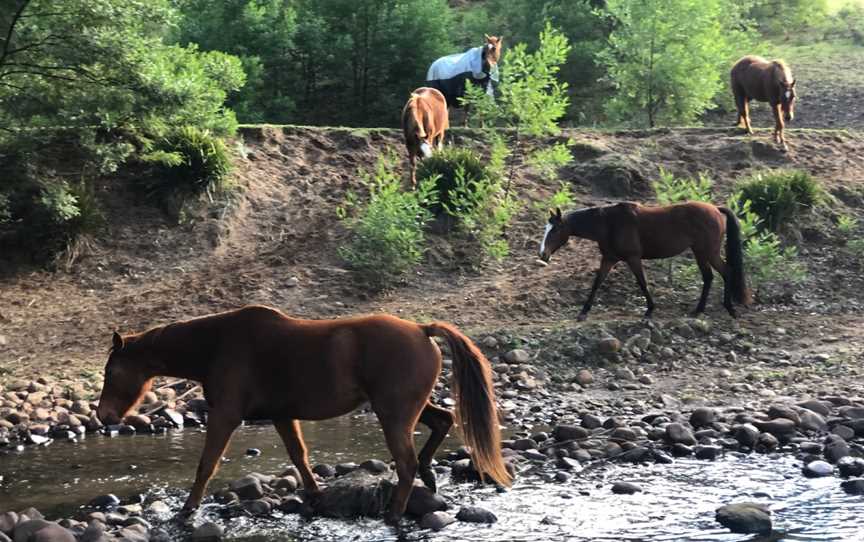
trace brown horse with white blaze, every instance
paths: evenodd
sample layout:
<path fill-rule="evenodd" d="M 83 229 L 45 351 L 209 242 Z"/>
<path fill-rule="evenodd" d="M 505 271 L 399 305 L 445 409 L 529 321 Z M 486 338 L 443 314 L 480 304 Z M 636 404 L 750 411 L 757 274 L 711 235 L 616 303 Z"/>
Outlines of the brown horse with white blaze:
<path fill-rule="evenodd" d="M 597 290 L 616 263 L 624 261 L 632 271 L 647 302 L 646 318 L 650 318 L 655 305 L 647 286 L 642 260 L 669 258 L 680 254 L 689 248 L 693 253 L 702 275 L 703 287 L 694 315 L 704 311 L 713 278 L 712 268 L 720 273 L 724 280 L 724 305 L 732 317 L 737 316 L 732 301 L 745 305 L 750 304 L 750 292 L 746 285 L 740 225 L 734 213 L 729 209 L 701 202 L 690 202 L 654 207 L 627 202 L 617 204 L 586 208 L 562 215 L 560 209 L 551 212 L 540 246 L 540 258 L 545 262 L 573 236 L 596 241 L 602 255 L 600 265 L 588 297 L 579 315 L 579 320 L 584 320 L 593 303 Z M 726 261 L 720 256 L 725 232 L 726 240 Z"/>
<path fill-rule="evenodd" d="M 737 126 L 745 128 L 748 134 L 753 133 L 750 121 L 749 101 L 755 100 L 769 103 L 775 120 L 774 140 L 788 150 L 784 133 L 784 119 L 790 123 L 794 118 L 794 102 L 796 97 L 795 82 L 790 69 L 782 60 L 770 61 L 764 58 L 752 55 L 743 57 L 735 63 L 730 73 L 732 90 L 735 98 L 738 114 Z"/>
<path fill-rule="evenodd" d="M 402 112 L 402 126 L 411 169 L 411 178 L 412 188 L 416 186 L 416 160 L 431 156 L 434 148 L 442 149 L 445 131 L 449 128 L 447 104 L 443 95 L 437 89 L 422 87 L 413 91 Z"/>
<path fill-rule="evenodd" d="M 307 320 L 290 318 L 276 309 L 251 305 L 240 309 L 165 325 L 137 334 L 121 336 L 115 332 L 97 414 L 104 423 L 119 423 L 139 402 L 157 376 L 170 376 L 200 381 L 210 409 L 206 440 L 192 489 L 183 509 L 189 511 L 197 508 L 235 429 L 245 420 L 271 420 L 280 435 L 309 495 L 320 493 L 310 468 L 298 420 L 320 420 L 346 414 L 368 400 L 379 420 L 396 465 L 398 483 L 385 517 L 391 523 L 403 515 L 418 468 L 422 481 L 433 491 L 437 488 L 430 460 L 454 423 L 453 414 L 428 402 L 442 365 L 441 352 L 430 337 L 443 337 L 453 354 L 453 387 L 457 398 L 456 417 L 478 470 L 502 485 L 509 485 L 510 479 L 501 455 L 499 427 L 489 362 L 468 338 L 447 323 L 416 324 L 386 314 L 338 320 Z M 412 433 L 418 421 L 430 427 L 431 436 L 416 457 Z"/>

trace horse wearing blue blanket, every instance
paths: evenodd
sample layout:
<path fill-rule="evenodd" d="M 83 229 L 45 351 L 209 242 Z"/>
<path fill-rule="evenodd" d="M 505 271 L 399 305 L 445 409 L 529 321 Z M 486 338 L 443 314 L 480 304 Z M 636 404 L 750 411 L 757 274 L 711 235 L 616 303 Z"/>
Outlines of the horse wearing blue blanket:
<path fill-rule="evenodd" d="M 488 94 L 493 95 L 495 86 L 498 81 L 498 64 L 500 57 L 503 38 L 485 35 L 486 42 L 483 46 L 470 49 L 465 52 L 441 57 L 432 63 L 427 73 L 425 86 L 436 89 L 443 94 L 449 108 L 458 108 L 462 106 L 459 99 L 464 96 L 468 81 L 485 89 Z"/>

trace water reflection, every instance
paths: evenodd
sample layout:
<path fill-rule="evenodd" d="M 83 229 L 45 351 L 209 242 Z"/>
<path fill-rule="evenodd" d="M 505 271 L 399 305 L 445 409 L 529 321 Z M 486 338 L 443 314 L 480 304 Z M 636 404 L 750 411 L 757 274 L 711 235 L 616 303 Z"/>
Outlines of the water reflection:
<path fill-rule="evenodd" d="M 470 540 L 724 541 L 763 540 L 828 541 L 864 540 L 864 497 L 844 495 L 836 478 L 804 479 L 794 459 L 731 455 L 717 463 L 682 459 L 672 465 L 616 466 L 586 472 L 563 484 L 545 484 L 536 477 L 522 475 L 512 490 L 501 494 L 492 489 L 442 483 L 441 490 L 452 503 L 483 505 L 498 514 L 499 522 L 491 526 L 456 523 L 436 535 L 420 531 L 402 533 L 401 539 Z M 101 493 L 111 492 L 123 495 L 139 492 L 160 496 L 179 509 L 191 480 L 203 440 L 203 431 L 189 429 L 163 436 L 107 439 L 92 437 L 76 445 L 59 443 L 44 449 L 0 457 L 0 471 L 8 480 L 0 489 L 0 509 L 19 509 L 33 505 L 54 515 L 71 512 L 74 507 Z M 227 533 L 235 540 L 398 540 L 400 535 L 376 520 L 340 521 L 319 519 L 310 522 L 291 516 L 265 521 L 240 517 L 226 522 Z M 379 428 L 373 417 L 360 415 L 304 425 L 312 461 L 333 463 L 389 457 Z M 275 431 L 269 426 L 253 426 L 238 431 L 211 489 L 251 471 L 277 473 L 290 464 Z M 714 522 L 714 510 L 721 504 L 737 500 L 754 500 L 772 504 L 776 530 L 786 534 L 765 539 L 730 534 Z M 635 482 L 645 490 L 633 495 L 613 495 L 608 487 L 620 480 Z M 262 449 L 261 457 L 244 456 L 247 447 Z M 444 448 L 457 446 L 459 442 L 451 438 Z M 201 518 L 211 513 L 205 506 Z"/>

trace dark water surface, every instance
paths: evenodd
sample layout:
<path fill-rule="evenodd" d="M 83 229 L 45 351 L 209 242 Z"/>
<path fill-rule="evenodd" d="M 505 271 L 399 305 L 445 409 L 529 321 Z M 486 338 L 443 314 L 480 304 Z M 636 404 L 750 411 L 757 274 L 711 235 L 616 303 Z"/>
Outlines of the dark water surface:
<path fill-rule="evenodd" d="M 227 532 L 235 540 L 253 541 L 278 540 L 467 540 L 730 541 L 749 540 L 864 541 L 864 497 L 843 494 L 837 478 L 806 479 L 793 459 L 730 455 L 719 461 L 678 460 L 674 465 L 628 466 L 613 465 L 584 472 L 564 484 L 544 483 L 535 476 L 523 475 L 509 492 L 441 482 L 441 491 L 452 503 L 481 505 L 495 512 L 500 521 L 491 526 L 456 523 L 435 534 L 417 530 L 394 531 L 376 520 L 341 521 L 319 519 L 309 522 L 293 515 L 269 520 L 238 518 L 225 521 Z M 77 507 L 100 494 L 111 492 L 123 496 L 139 493 L 163 499 L 178 510 L 193 477 L 204 436 L 203 430 L 187 429 L 166 435 L 107 438 L 92 436 L 76 444 L 57 443 L 45 448 L 0 456 L 0 473 L 7 479 L 0 488 L 0 511 L 35 506 L 50 517 L 73 514 Z M 389 457 L 380 430 L 372 417 L 361 415 L 303 425 L 312 462 L 335 463 Z M 255 471 L 275 475 L 291 464 L 275 431 L 270 426 L 252 426 L 239 429 L 226 455 L 227 459 L 209 489 L 221 488 L 226 481 Z M 716 507 L 735 500 L 753 500 L 772 504 L 776 533 L 769 538 L 730 534 L 713 521 Z M 632 495 L 613 495 L 608 487 L 620 480 L 639 483 L 645 491 Z M 213 507 L 204 506 L 196 519 L 201 522 L 215 512 Z M 245 457 L 245 450 L 251 446 L 262 450 L 259 457 Z M 452 438 L 442 448 L 453 449 L 459 442 Z"/>

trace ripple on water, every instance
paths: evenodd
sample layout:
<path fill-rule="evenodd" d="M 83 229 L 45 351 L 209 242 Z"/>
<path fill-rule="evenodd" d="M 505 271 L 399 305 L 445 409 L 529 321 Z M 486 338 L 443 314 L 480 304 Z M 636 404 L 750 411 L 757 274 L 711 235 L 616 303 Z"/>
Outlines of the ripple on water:
<path fill-rule="evenodd" d="M 714 509 L 730 501 L 751 500 L 772 504 L 775 529 L 786 534 L 770 540 L 845 541 L 864 540 L 864 497 L 845 495 L 835 477 L 805 479 L 794 459 L 731 455 L 720 461 L 677 460 L 674 465 L 614 465 L 584 473 L 563 484 L 545 484 L 532 477 L 522 477 L 510 491 L 501 494 L 490 488 L 442 484 L 442 492 L 452 503 L 475 504 L 494 510 L 500 521 L 492 526 L 455 523 L 440 533 L 404 532 L 401 536 L 379 521 L 364 519 L 350 522 L 324 519 L 307 522 L 294 515 L 268 520 L 241 518 L 226 520 L 226 532 L 231 539 L 247 541 L 282 540 L 451 540 L 686 541 L 731 541 L 758 540 L 748 536 L 731 534 L 714 522 Z M 52 517 L 73 512 L 76 506 L 99 494 L 112 492 L 122 496 L 141 492 L 165 500 L 175 509 L 182 505 L 203 441 L 203 432 L 189 429 L 158 437 L 92 438 L 75 445 L 57 444 L 45 449 L 0 457 L 0 470 L 9 480 L 0 490 L 1 509 L 20 509 L 33 505 Z M 365 415 L 303 425 L 313 461 L 333 463 L 388 456 L 378 424 Z M 219 488 L 227 481 L 253 471 L 276 473 L 290 464 L 275 432 L 270 427 L 252 426 L 238 431 L 212 489 Z M 613 495 L 609 488 L 614 481 L 633 481 L 644 489 L 633 495 Z M 214 507 L 203 507 L 198 520 L 217 517 Z M 245 449 L 253 446 L 264 451 L 260 457 L 246 458 Z"/>

